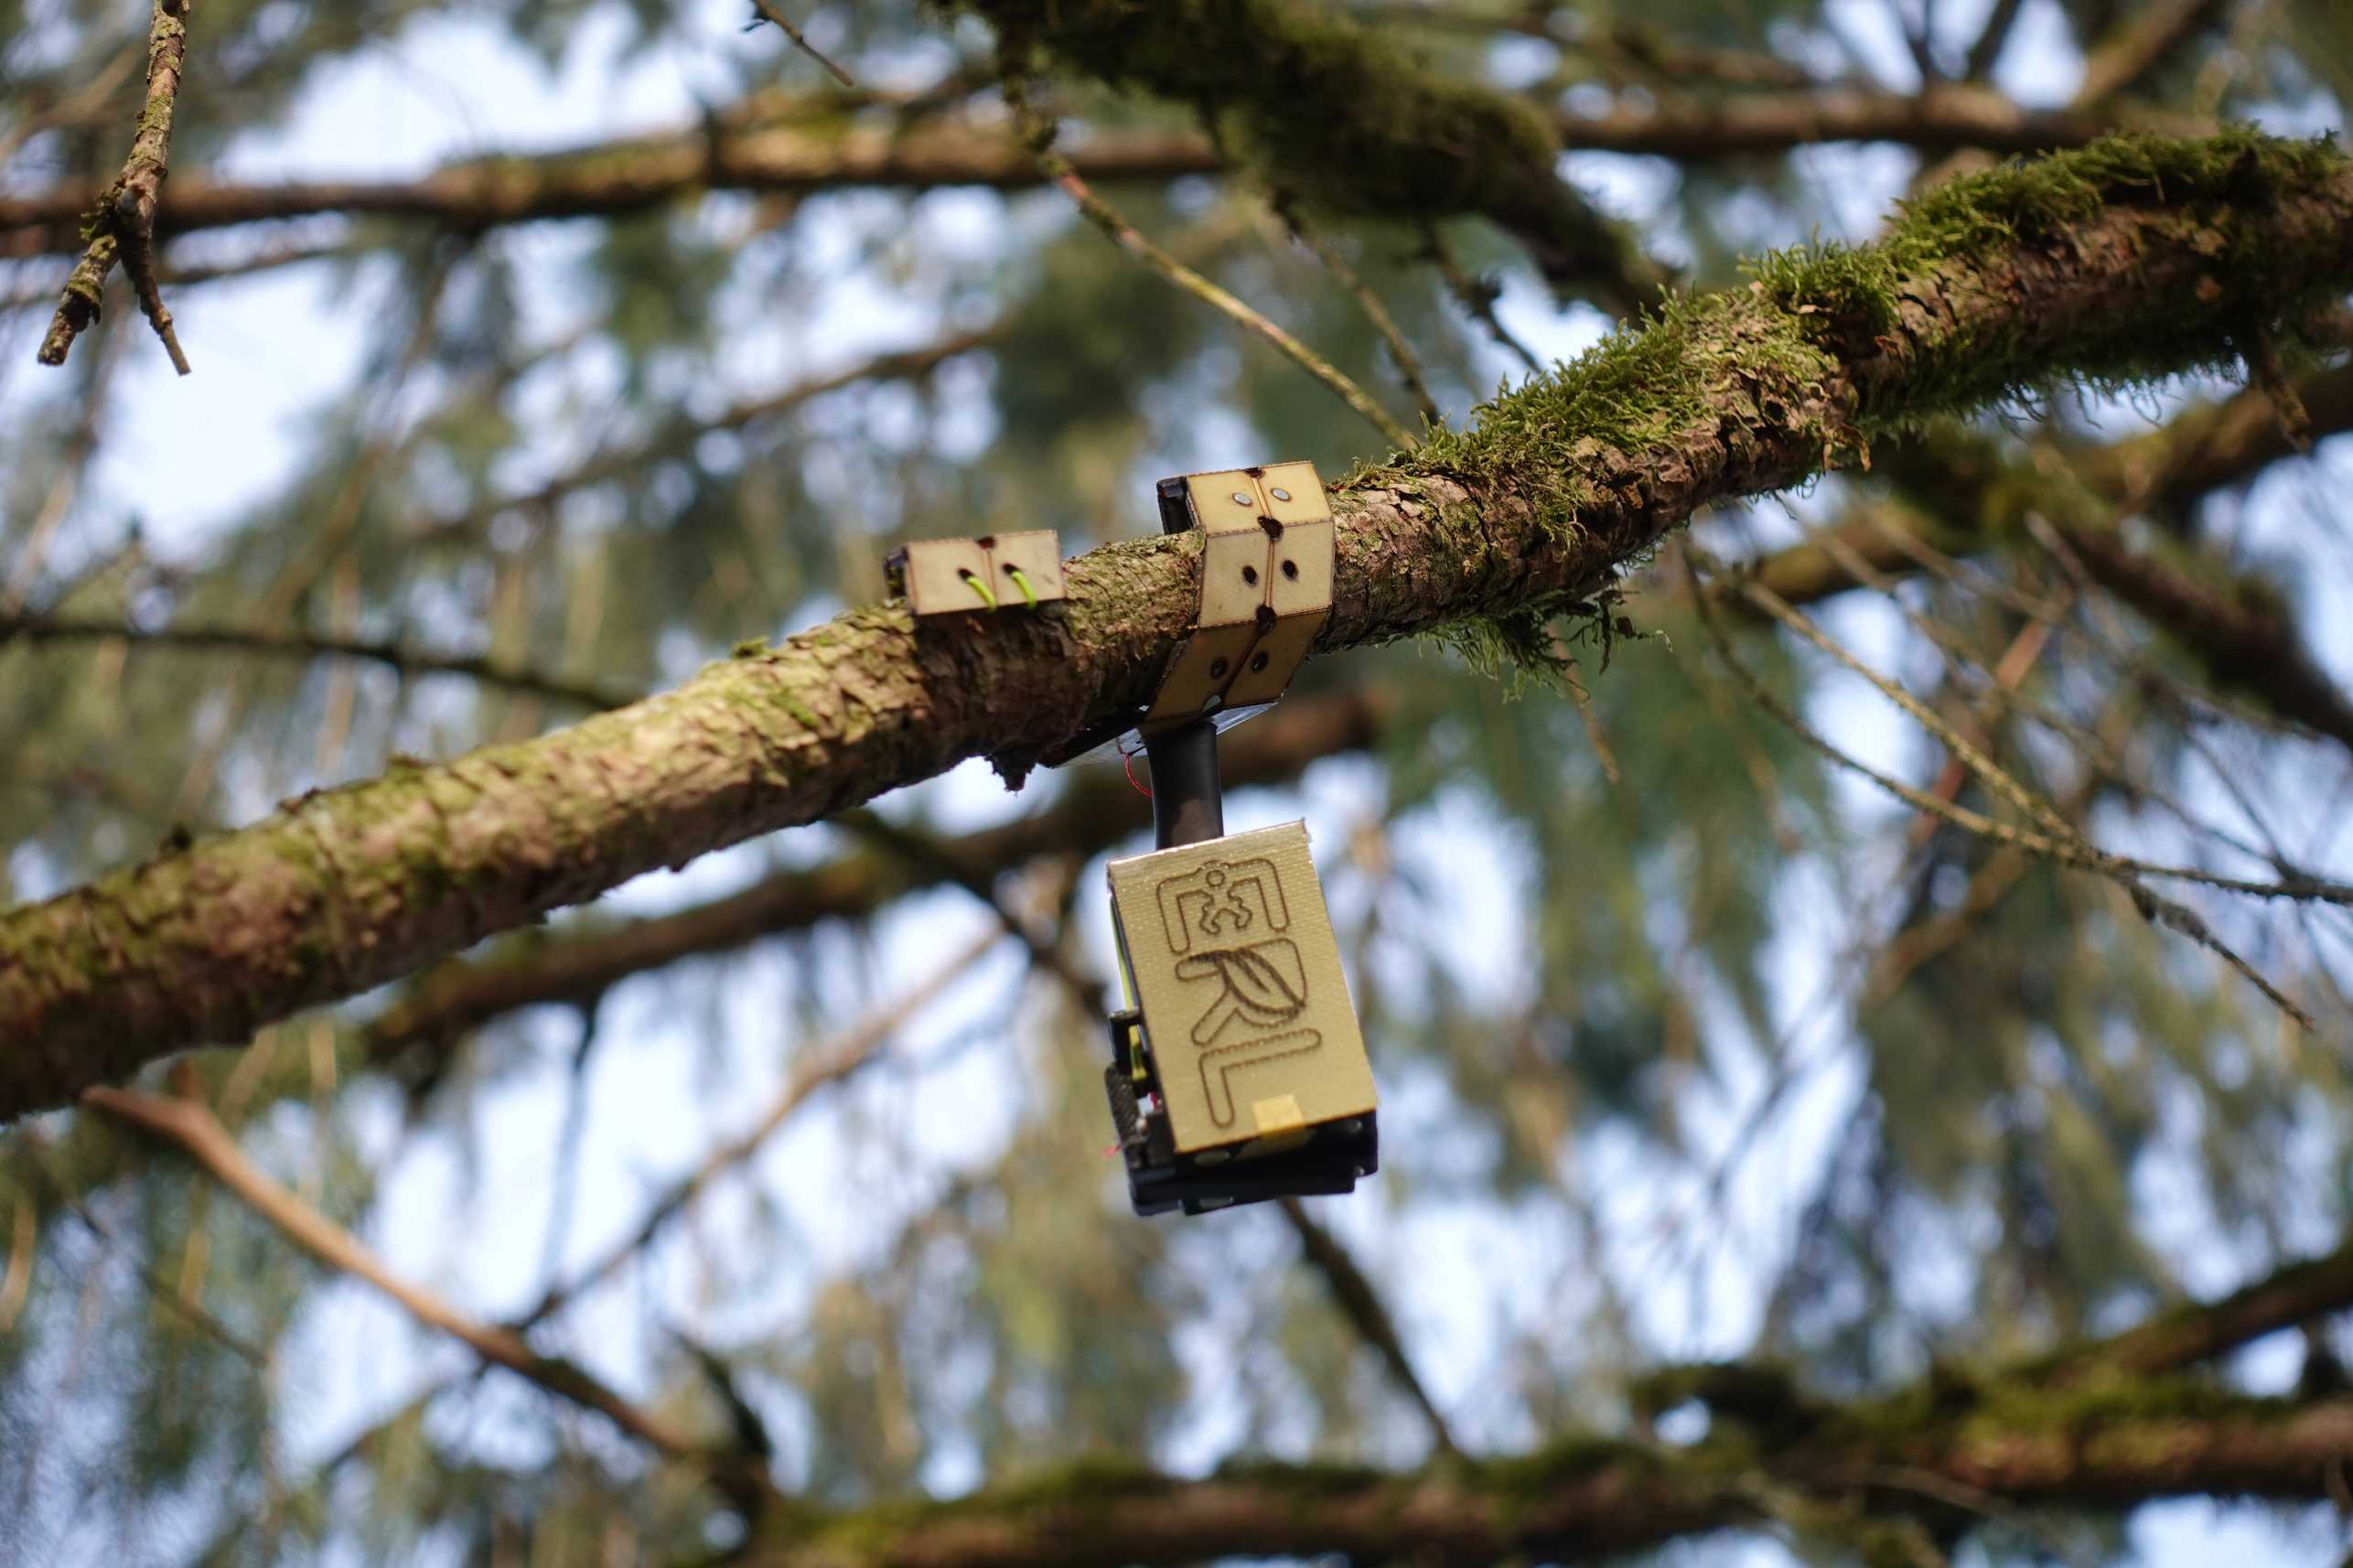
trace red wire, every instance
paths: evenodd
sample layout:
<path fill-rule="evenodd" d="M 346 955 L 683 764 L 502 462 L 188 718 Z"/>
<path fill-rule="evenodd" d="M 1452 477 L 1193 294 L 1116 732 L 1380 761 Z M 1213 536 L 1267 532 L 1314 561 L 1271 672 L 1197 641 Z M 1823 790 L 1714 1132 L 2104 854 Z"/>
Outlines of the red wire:
<path fill-rule="evenodd" d="M 1153 792 L 1150 788 L 1138 780 L 1133 770 L 1133 766 L 1135 754 L 1131 752 L 1123 752 L 1123 768 L 1128 780 L 1137 790 L 1147 798 L 1152 798 Z"/>

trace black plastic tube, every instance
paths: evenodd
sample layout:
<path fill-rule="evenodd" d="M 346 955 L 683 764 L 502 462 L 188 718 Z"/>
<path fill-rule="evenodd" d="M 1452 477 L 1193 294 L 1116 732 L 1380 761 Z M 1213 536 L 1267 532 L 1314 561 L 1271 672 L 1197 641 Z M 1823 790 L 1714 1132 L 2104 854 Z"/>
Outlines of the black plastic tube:
<path fill-rule="evenodd" d="M 1155 829 L 1155 847 L 1165 849 L 1223 836 L 1222 808 L 1216 727 L 1205 717 L 1145 737 L 1144 743 L 1150 768 Z"/>

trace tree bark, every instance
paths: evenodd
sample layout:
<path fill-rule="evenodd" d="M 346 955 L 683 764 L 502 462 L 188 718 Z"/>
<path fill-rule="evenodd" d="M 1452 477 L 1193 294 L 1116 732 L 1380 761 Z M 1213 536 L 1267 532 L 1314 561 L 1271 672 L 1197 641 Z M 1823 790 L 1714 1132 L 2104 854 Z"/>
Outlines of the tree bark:
<path fill-rule="evenodd" d="M 1179 535 L 1116 542 L 1069 564 L 1069 599 L 1040 610 L 915 622 L 900 601 L 852 611 L 772 648 L 747 646 L 675 691 L 544 736 L 285 802 L 263 822 L 166 852 L 72 893 L 0 917 L 0 1117 L 51 1106 L 185 1046 L 242 1039 L 256 1026 L 366 989 L 652 869 L 828 814 L 985 754 L 1015 783 L 1044 751 L 1138 710 L 1187 629 L 1201 563 L 1198 540 Z M 1487 404 L 1468 433 L 1436 432 L 1413 456 L 1360 470 L 1334 488 L 1338 542 L 1333 611 L 1316 642 L 1322 655 L 1487 618 L 1522 640 L 1547 615 L 1573 609 L 1701 507 L 1800 484 L 1888 429 L 2066 374 L 2141 377 L 2210 359 L 2252 324 L 2294 320 L 2316 298 L 2353 285 L 2353 170 L 2333 148 L 2235 133 L 2201 142 L 2123 139 L 1966 180 L 1915 205 L 1878 247 L 1768 257 L 1751 289 L 1679 302 L 1654 322 Z"/>
<path fill-rule="evenodd" d="M 1868 1545 L 1920 1516 L 1965 1529 L 2004 1509 L 2058 1507 L 2109 1510 L 2164 1498 L 2233 1496 L 2303 1502 L 2329 1499 L 2353 1444 L 2353 1400 L 2292 1402 L 2240 1397 L 2196 1383 L 2161 1383 L 2072 1394 L 2002 1390 L 1944 1418 L 1890 1404 L 1857 1414 L 1888 1423 L 1874 1433 L 1835 1415 L 1812 1434 L 1765 1444 L 1750 1434 L 1715 1434 L 1692 1449 L 1653 1448 L 1597 1439 L 1568 1440 L 1513 1460 L 1442 1463 L 1421 1474 L 1391 1474 L 1338 1466 L 1262 1465 L 1194 1480 L 1090 1468 L 957 1500 L 817 1520 L 798 1518 L 751 1562 L 771 1568 L 1112 1568 L 1262 1556 L 1412 1562 L 1419 1568 L 1470 1568 L 1511 1560 L 1585 1561 L 1655 1547 L 1681 1537 L 1765 1520 L 1768 1498 L 1824 1534 L 1843 1535 L 1870 1561 L 1913 1561 L 1868 1553 Z"/>

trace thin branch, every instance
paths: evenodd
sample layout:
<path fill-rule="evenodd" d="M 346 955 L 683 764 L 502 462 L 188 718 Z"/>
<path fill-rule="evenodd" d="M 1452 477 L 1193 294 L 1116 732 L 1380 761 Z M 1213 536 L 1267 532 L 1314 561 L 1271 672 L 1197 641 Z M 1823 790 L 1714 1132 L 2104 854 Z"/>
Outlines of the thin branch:
<path fill-rule="evenodd" d="M 1978 37 L 1967 52 L 1963 72 L 1965 80 L 1979 82 L 1991 75 L 2025 6 L 2025 0 L 1997 0 Z"/>
<path fill-rule="evenodd" d="M 1069 161 L 1052 148 L 1053 126 L 1032 110 L 1018 75 L 1008 70 L 1004 87 L 1007 101 L 1041 170 L 1074 201 L 1084 216 L 1112 241 L 1183 291 L 1194 295 L 1275 348 L 1362 416 L 1393 449 L 1412 450 L 1418 443 L 1409 432 L 1340 371 L 1266 317 L 1150 241 L 1099 198 Z"/>
<path fill-rule="evenodd" d="M 1501 284 L 1493 280 L 1471 275 L 1456 260 L 1434 228 L 1428 231 L 1424 253 L 1438 271 L 1450 294 L 1464 312 L 1483 326 L 1494 341 L 1515 356 L 1531 375 L 1543 373 L 1544 363 L 1503 325 L 1495 306 L 1501 295 Z"/>
<path fill-rule="evenodd" d="M 723 190 L 795 196 L 847 188 L 1031 188 L 1043 182 L 1032 158 L 1001 128 L 954 115 L 931 116 L 912 126 L 805 127 L 771 103 L 769 123 L 735 119 L 552 153 L 467 158 L 414 178 L 266 183 L 208 182 L 195 174 L 174 183 L 174 199 L 158 221 L 167 235 L 308 217 L 392 218 L 465 232 L 546 220 L 622 216 Z M 1219 173 L 1223 164 L 1205 138 L 1191 134 L 1155 132 L 1109 132 L 1070 156 L 1091 180 L 1160 180 Z M 24 196 L 0 196 L 0 256 L 27 256 L 80 248 L 72 228 L 93 198 L 86 187 L 61 187 Z M 348 236 L 352 242 L 392 242 L 387 234 Z M 814 115 L 820 104 L 788 106 Z"/>
<path fill-rule="evenodd" d="M 846 188 L 1030 188 L 1043 180 L 1034 159 L 999 127 L 946 114 L 911 125 L 823 131 L 794 124 L 795 115 L 838 117 L 841 91 L 829 87 L 824 100 L 784 105 L 768 98 L 716 122 L 552 153 L 467 157 L 413 178 L 250 184 L 183 175 L 157 224 L 168 235 L 297 218 L 381 216 L 469 232 L 539 220 L 618 216 L 721 190 L 800 195 Z M 1949 83 L 1920 96 L 1836 88 L 1695 101 L 1671 91 L 1599 115 L 1555 114 L 1551 129 L 1568 148 L 1664 156 L 1696 165 L 1839 142 L 1888 142 L 1936 154 L 1971 148 L 2021 154 L 2079 146 L 2125 126 L 2188 135 L 2212 129 L 2205 119 L 2136 108 L 2131 114 L 2025 109 L 1989 89 Z M 1206 136 L 1182 132 L 1101 130 L 1067 156 L 1089 182 L 1156 181 L 1227 172 L 1227 163 Z M 0 258 L 79 251 L 76 226 L 95 198 L 86 186 L 0 197 Z"/>
<path fill-rule="evenodd" d="M 2108 38 L 2088 52 L 2084 74 L 2070 107 L 2080 111 L 2100 104 L 2140 81 L 2176 48 L 2198 31 L 2220 18 L 2229 8 L 2229 0 L 2157 0 L 2123 13 L 2125 19 Z"/>
<path fill-rule="evenodd" d="M 86 1091 L 84 1102 L 177 1144 L 218 1181 L 302 1249 L 328 1266 L 360 1279 L 393 1299 L 422 1325 L 459 1340 L 485 1360 L 510 1369 L 565 1400 L 605 1415 L 620 1430 L 671 1457 L 696 1455 L 699 1447 L 682 1433 L 639 1409 L 575 1363 L 537 1354 L 514 1331 L 477 1322 L 427 1290 L 399 1278 L 349 1235 L 254 1166 L 210 1110 L 198 1101 L 102 1087 Z"/>
<path fill-rule="evenodd" d="M 1051 806 L 1024 817 L 916 850 L 909 835 L 811 867 L 779 872 L 744 890 L 708 903 L 605 929 L 522 937 L 486 957 L 451 960 L 420 976 L 403 999 L 362 1029 L 362 1057 L 382 1062 L 408 1045 L 449 1041 L 513 1011 L 539 1004 L 584 1003 L 629 977 L 691 958 L 733 950 L 769 936 L 806 929 L 828 919 L 861 919 L 904 894 L 955 878 L 988 886 L 1006 872 L 1047 855 L 1091 856 L 1112 848 L 1141 827 L 1138 800 L 1117 768 L 1078 769 Z M 1383 689 L 1361 686 L 1324 693 L 1300 693 L 1220 741 L 1227 787 L 1289 781 L 1317 758 L 1373 746 L 1394 720 L 1397 704 Z"/>
<path fill-rule="evenodd" d="M 768 0 L 751 0 L 757 16 L 751 27 L 756 27 L 762 21 L 774 25 L 787 36 L 792 45 L 826 70 L 844 88 L 857 90 L 859 85 L 847 70 L 811 45 L 800 28 Z"/>
<path fill-rule="evenodd" d="M 2026 833 L 1978 816 L 1977 821 L 2001 830 L 1997 836 L 2073 865 L 2120 876 L 2156 876 L 2264 897 L 2353 904 L 2353 886 L 2309 878 L 2284 878 L 2268 883 L 2218 876 L 2189 867 L 2165 865 L 2112 854 L 2091 845 L 2048 804 L 2015 779 L 1909 692 L 1878 673 L 1762 585 L 1745 582 L 1739 590 L 1750 602 L 1863 678 L 1951 751 L 1984 785 L 2041 826 L 2044 834 Z M 1954 807 L 1939 813 L 1961 824 Z"/>
<path fill-rule="evenodd" d="M 122 172 L 85 220 L 89 246 L 70 275 L 38 355 L 40 364 L 62 365 L 76 337 L 100 317 L 104 282 L 119 256 L 149 322 L 181 376 L 191 372 L 155 275 L 153 241 L 161 185 L 168 171 L 168 156 L 177 98 L 185 65 L 188 34 L 186 18 L 196 0 L 152 0 L 145 96 L 137 124 L 138 128 Z"/>
<path fill-rule="evenodd" d="M 1001 325 L 963 332 L 913 349 L 886 350 L 843 369 L 811 378 L 762 397 L 737 402 L 709 421 L 680 417 L 662 425 L 642 441 L 624 446 L 606 446 L 532 490 L 502 497 L 460 515 L 422 525 L 417 536 L 422 542 L 437 544 L 473 536 L 500 513 L 513 510 L 543 512 L 576 490 L 621 477 L 669 454 L 689 450 L 704 434 L 737 430 L 776 418 L 815 399 L 870 381 L 910 379 L 927 375 L 951 359 L 1001 343 L 1006 332 Z"/>
<path fill-rule="evenodd" d="M 0 616 L 0 647 L 19 637 L 29 643 L 121 640 L 152 647 L 220 650 L 297 658 L 331 657 L 374 662 L 406 675 L 450 674 L 602 711 L 639 700 L 639 695 L 568 681 L 486 657 L 428 653 L 385 640 L 343 638 L 304 632 L 277 632 L 251 628 L 174 626 L 145 630 L 101 618 L 52 616 Z"/>
<path fill-rule="evenodd" d="M 2229 962 L 2299 1026 L 2311 1032 L 2314 1020 L 2210 931 L 2200 917 L 2138 884 L 2140 876 L 2182 880 L 2256 897 L 2353 904 L 2353 886 L 2286 878 L 2267 882 L 2218 876 L 2192 867 L 2165 865 L 2113 854 L 2092 844 L 1909 693 L 1875 673 L 1768 592 L 1750 583 L 1741 586 L 1755 603 L 1845 664 L 1927 728 L 1987 785 L 2053 832 L 2040 832 L 1997 821 L 1896 779 L 1833 746 L 1777 696 L 1733 654 L 1709 607 L 1707 590 L 1693 576 L 1692 590 L 1703 628 L 1717 654 L 1762 707 L 1824 757 L 1875 783 L 1906 802 L 1986 839 L 2070 866 L 2108 875 L 2128 893 L 2143 917 L 2183 934 Z"/>
<path fill-rule="evenodd" d="M 1274 209 L 1295 239 L 1307 247 L 1358 303 L 1390 350 L 1402 381 L 1429 427 L 1443 424 L 1443 416 L 1429 391 L 1420 360 L 1384 303 L 1356 271 L 1335 244 L 1305 227 L 1287 204 L 1278 203 Z"/>
<path fill-rule="evenodd" d="M 1459 1452 L 1445 1421 L 1415 1370 L 1380 1293 L 1338 1238 L 1311 1216 L 1298 1197 L 1286 1196 L 1279 1199 L 1280 1208 L 1300 1240 L 1303 1258 L 1323 1277 L 1336 1307 L 1365 1343 L 1379 1355 L 1388 1374 L 1417 1407 L 1429 1427 L 1437 1450 L 1444 1455 Z"/>
<path fill-rule="evenodd" d="M 1002 938 L 1003 932 L 994 925 L 953 954 L 923 981 L 866 1015 L 848 1031 L 820 1049 L 790 1076 L 783 1090 L 752 1128 L 713 1149 L 694 1169 L 671 1184 L 648 1209 L 637 1228 L 567 1283 L 550 1288 L 513 1326 L 520 1332 L 607 1281 L 719 1177 L 753 1157 L 814 1093 L 847 1079 L 872 1063 L 904 1025 L 953 983 Z"/>

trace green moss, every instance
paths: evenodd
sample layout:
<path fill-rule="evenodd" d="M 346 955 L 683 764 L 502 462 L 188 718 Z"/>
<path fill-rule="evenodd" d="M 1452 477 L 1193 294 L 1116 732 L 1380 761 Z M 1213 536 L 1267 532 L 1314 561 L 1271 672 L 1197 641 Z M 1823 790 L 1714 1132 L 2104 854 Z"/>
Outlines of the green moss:
<path fill-rule="evenodd" d="M 1561 1488 L 1617 1465 L 1650 1471 L 1660 1468 L 1660 1457 L 1655 1452 L 1625 1441 L 1589 1434 L 1574 1434 L 1555 1439 L 1526 1454 L 1510 1458 L 1480 1461 L 1477 1472 L 1483 1486 L 1507 1503 L 1535 1504 L 1553 1499 Z"/>
<path fill-rule="evenodd" d="M 807 730 L 813 734 L 823 732 L 817 712 L 790 689 L 779 689 L 774 695 L 775 704 L 782 709 Z"/>
<path fill-rule="evenodd" d="M 1554 172 L 1559 145 L 1544 115 L 1531 103 L 1480 83 L 1424 70 L 1402 51 L 1326 7 L 1263 0 L 968 0 L 1016 50 L 1033 43 L 1056 59 L 1114 87 L 1136 87 L 1196 109 L 1226 147 L 1285 195 L 1333 212 L 1393 220 L 1479 215 L 1524 238 L 1542 269 L 1557 282 L 1584 279 L 1629 306 L 1651 276 L 1619 233 Z"/>
<path fill-rule="evenodd" d="M 1905 288 L 1954 263 L 1972 263 L 2003 247 L 2051 242 L 2113 208 L 2161 208 L 2198 217 L 2211 224 L 2197 242 L 2214 260 L 2216 272 L 2254 295 L 2269 262 L 2264 244 L 2249 237 L 2244 214 L 2266 212 L 2286 190 L 2310 188 L 2344 167 L 2344 156 L 2331 139 L 2282 140 L 2242 126 L 2192 140 L 2127 133 L 2072 151 L 2012 163 L 1948 182 L 1904 203 L 1884 238 L 1871 245 L 1804 245 L 1757 259 L 1746 269 L 1770 300 L 1806 317 L 1811 337 L 1852 350 L 1902 325 Z M 2174 332 L 2129 313 L 2086 319 L 2056 356 L 2046 322 L 2002 321 L 1985 332 L 1965 333 L 1930 365 L 1906 378 L 1902 400 L 1869 412 L 1883 429 L 1919 414 L 1982 404 L 2026 381 L 2047 380 L 2043 368 L 2057 363 L 2064 379 L 2105 389 L 2213 363 L 2229 351 L 2208 319 L 2187 316 Z M 2265 314 L 2295 314 L 2292 302 L 2266 296 Z"/>
<path fill-rule="evenodd" d="M 1089 1508 L 1113 1499 L 1162 1494 L 1181 1485 L 1148 1466 L 1112 1455 L 1098 1455 L 1006 1483 L 969 1497 L 943 1501 L 926 1500 L 880 1505 L 825 1520 L 797 1517 L 784 1532 L 815 1556 L 853 1563 L 881 1552 L 903 1534 L 945 1520 L 1017 1517 L 1041 1510 L 1083 1515 Z"/>
<path fill-rule="evenodd" d="M 1393 1478 L 1390 1474 L 1370 1466 L 1331 1461 L 1285 1462 L 1243 1459 L 1224 1463 L 1213 1473 L 1216 1480 L 1241 1485 L 1255 1485 L 1305 1498 L 1327 1498 L 1357 1495 Z"/>
<path fill-rule="evenodd" d="M 2280 253 L 2266 220 L 2283 194 L 2336 178 L 2346 160 L 2331 141 L 2283 141 L 2236 129 L 2197 141 L 2131 134 L 1958 179 L 1905 204 L 1884 240 L 1867 246 L 1801 245 L 1750 263 L 1748 289 L 1671 300 L 1575 359 L 1489 400 L 1463 430 L 1435 430 L 1408 465 L 1367 471 L 1350 483 L 1410 488 L 1434 472 L 1461 479 L 1485 504 L 1500 498 L 1527 506 L 1541 531 L 1565 546 L 1581 541 L 1602 501 L 1638 507 L 1652 477 L 1691 461 L 1800 456 L 1803 467 L 1778 482 L 1803 483 L 1883 435 L 2059 379 L 2108 388 L 2210 364 L 2226 355 L 2249 310 L 2294 317 L 2313 291 L 2283 281 L 2316 271 Z M 2055 243 L 2109 208 L 2158 206 L 2183 215 L 2190 245 L 2209 257 L 2230 301 L 2147 299 L 2143 307 L 2058 323 L 1974 288 L 1967 266 L 2006 246 Z M 1574 599 L 1533 604 L 1438 634 L 1478 665 L 1544 671 L 1558 662 L 1544 624 Z M 1891 359 L 1901 362 L 1869 384 L 1859 384 L 1860 366 Z M 1948 315 L 1929 316 L 1920 299 L 1949 285 Z"/>

